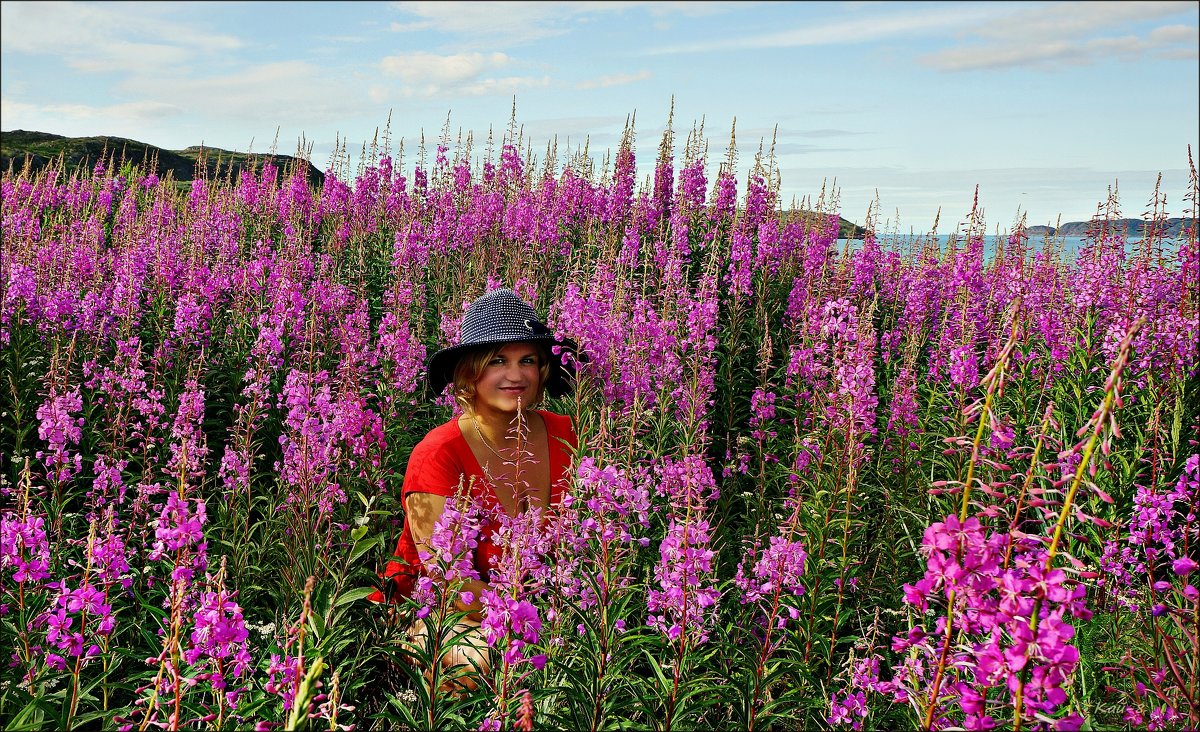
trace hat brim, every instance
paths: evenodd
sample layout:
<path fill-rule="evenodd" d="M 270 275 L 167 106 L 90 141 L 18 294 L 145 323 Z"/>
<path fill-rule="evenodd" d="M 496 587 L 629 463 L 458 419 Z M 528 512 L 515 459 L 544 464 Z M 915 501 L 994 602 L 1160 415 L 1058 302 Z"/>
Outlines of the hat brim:
<path fill-rule="evenodd" d="M 543 343 L 551 348 L 558 347 L 571 353 L 577 362 L 585 362 L 586 358 L 579 352 L 577 344 L 570 339 L 559 339 L 547 334 L 515 339 L 509 338 L 490 341 L 482 341 L 448 347 L 438 351 L 427 359 L 427 382 L 433 396 L 441 395 L 448 384 L 452 383 L 455 368 L 462 357 L 472 352 L 511 343 Z M 565 396 L 573 391 L 576 373 L 573 363 L 564 363 L 561 354 L 551 353 L 550 373 L 544 386 L 545 393 L 554 398 Z"/>

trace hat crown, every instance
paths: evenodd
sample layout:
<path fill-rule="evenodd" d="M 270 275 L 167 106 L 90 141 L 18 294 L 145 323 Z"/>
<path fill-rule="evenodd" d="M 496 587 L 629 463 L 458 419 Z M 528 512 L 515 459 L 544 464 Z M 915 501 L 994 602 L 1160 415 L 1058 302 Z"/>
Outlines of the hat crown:
<path fill-rule="evenodd" d="M 459 345 L 490 343 L 509 340 L 517 341 L 546 337 L 550 331 L 539 321 L 535 311 L 510 288 L 501 288 L 489 292 L 472 303 L 461 320 Z"/>
<path fill-rule="evenodd" d="M 487 293 L 470 304 L 460 322 L 458 343 L 440 350 L 428 358 L 427 366 L 429 384 L 434 394 L 440 394 L 448 383 L 453 381 L 455 367 L 459 359 L 474 349 L 516 342 L 539 341 L 577 355 L 577 345 L 569 339 L 557 339 L 551 330 L 538 319 L 536 312 L 510 288 L 500 288 Z M 551 359 L 549 376 L 544 388 L 552 396 L 561 396 L 571 392 L 575 366 L 556 356 Z"/>

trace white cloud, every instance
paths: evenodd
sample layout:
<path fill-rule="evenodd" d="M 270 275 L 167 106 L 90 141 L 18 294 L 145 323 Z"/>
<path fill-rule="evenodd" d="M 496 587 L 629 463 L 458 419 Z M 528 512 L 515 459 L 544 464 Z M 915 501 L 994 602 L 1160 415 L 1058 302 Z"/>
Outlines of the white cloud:
<path fill-rule="evenodd" d="M 130 96 L 160 100 L 183 109 L 190 115 L 256 121 L 274 121 L 282 115 L 297 113 L 309 123 L 336 123 L 348 115 L 374 108 L 365 85 L 349 84 L 337 71 L 304 61 L 285 61 L 242 67 L 231 73 L 198 78 L 182 76 L 145 76 L 131 77 L 120 84 L 119 89 Z"/>
<path fill-rule="evenodd" d="M 648 50 L 651 55 L 834 45 L 922 37 L 959 38 L 950 48 L 920 57 L 919 62 L 939 70 L 952 71 L 1026 66 L 1048 69 L 1065 64 L 1087 64 L 1106 57 L 1129 59 L 1149 55 L 1170 58 L 1196 59 L 1198 30 L 1195 25 L 1169 24 L 1139 35 L 1129 35 L 1129 25 L 1196 12 L 1195 2 L 1062 2 L 1031 5 L 1005 4 L 940 5 L 916 10 L 897 10 L 885 3 L 843 4 L 843 14 L 835 18 L 760 34 L 702 40 Z M 1112 34 L 1113 29 L 1122 29 L 1119 35 Z"/>
<path fill-rule="evenodd" d="M 131 119 L 140 122 L 161 120 L 181 115 L 184 110 L 177 106 L 169 103 L 152 101 L 145 101 L 96 106 L 80 104 L 53 104 L 39 105 L 2 98 L 0 104 L 6 127 L 16 127 L 29 126 L 36 120 L 69 120 L 73 122 L 82 122 Z"/>
<path fill-rule="evenodd" d="M 638 11 L 645 12 L 656 18 L 665 18 L 673 16 L 698 17 L 725 12 L 745 4 L 722 2 L 613 2 L 396 2 L 393 6 L 405 15 L 405 19 L 391 23 L 390 30 L 401 33 L 426 33 L 431 31 L 455 34 L 499 46 L 511 46 L 565 34 L 601 15 Z"/>
<path fill-rule="evenodd" d="M 415 52 L 384 57 L 377 66 L 385 75 L 400 79 L 401 85 L 394 93 L 403 98 L 423 97 L 511 95 L 522 89 L 549 86 L 550 76 L 524 76 L 518 75 L 494 76 L 493 73 L 514 65 L 514 59 L 503 53 L 466 53 L 441 55 L 425 52 Z M 390 98 L 389 86 L 375 83 L 369 91 L 370 97 L 378 102 Z"/>
<path fill-rule="evenodd" d="M 761 4 L 757 2 L 699 2 L 691 0 L 652 2 L 640 4 L 656 17 L 664 17 L 674 15 L 686 17 L 706 17 L 727 12 L 736 9 L 742 9 Z"/>
<path fill-rule="evenodd" d="M 424 52 L 415 52 L 406 54 L 387 56 L 380 61 L 379 68 L 386 74 L 397 77 L 410 84 L 421 82 L 437 87 L 456 84 L 476 79 L 488 71 L 502 68 L 510 64 L 511 60 L 505 53 L 470 53 L 447 55 L 440 55 Z"/>
<path fill-rule="evenodd" d="M 1107 37 L 1082 40 L 1060 40 L 1028 41 L 1018 44 L 993 45 L 980 47 L 951 49 L 925 58 L 924 62 L 940 70 L 953 71 L 1023 67 L 1052 69 L 1067 65 L 1083 65 L 1105 60 L 1140 57 L 1149 53 L 1161 54 L 1188 50 L 1163 47 L 1162 43 L 1151 38 L 1127 35 L 1118 37 Z M 1195 49 L 1191 49 L 1193 59 L 1196 54 Z"/>
<path fill-rule="evenodd" d="M 165 103 L 139 102 L 92 106 L 74 103 L 50 104 L 35 104 L 0 96 L 0 114 L 6 130 L 20 129 L 50 132 L 70 137 L 83 137 L 112 135 L 161 146 L 171 137 L 163 133 L 167 130 L 178 130 L 185 118 L 181 109 Z M 181 147 L 191 143 L 178 139 L 166 144 Z"/>
<path fill-rule="evenodd" d="M 184 63 L 206 54 L 217 54 L 241 48 L 243 42 L 233 35 L 206 32 L 189 24 L 179 23 L 160 17 L 156 12 L 171 7 L 114 3 L 108 4 L 4 2 L 4 22 L 0 26 L 0 41 L 7 52 L 57 56 L 73 67 L 86 72 L 139 71 Z"/>
<path fill-rule="evenodd" d="M 435 31 L 463 35 L 475 38 L 485 37 L 509 44 L 517 44 L 563 34 L 569 32 L 573 18 L 591 11 L 585 5 L 529 2 L 399 2 L 395 7 L 414 20 L 395 22 L 390 26 L 393 31 L 403 33 Z"/>
<path fill-rule="evenodd" d="M 635 73 L 621 73 L 603 76 L 595 79 L 585 80 L 576 84 L 577 89 L 584 90 L 622 86 L 651 78 L 653 76 L 651 72 L 647 70 L 642 70 Z"/>
<path fill-rule="evenodd" d="M 1150 55 L 1166 58 L 1196 58 L 1199 31 L 1196 25 L 1176 24 L 1162 25 L 1141 34 L 1129 33 L 1129 25 L 1187 13 L 1195 14 L 1196 4 L 1188 2 L 1074 2 L 1019 8 L 1008 15 L 968 29 L 968 35 L 979 41 L 971 45 L 953 47 L 918 58 L 920 63 L 943 71 L 958 71 L 1023 67 L 1052 70 L 1067 65 L 1083 65 L 1111 59 L 1130 60 Z"/>
<path fill-rule="evenodd" d="M 999 11 L 995 6 L 965 5 L 910 12 L 896 12 L 890 9 L 872 16 L 850 15 L 835 20 L 812 23 L 769 33 L 730 38 L 713 39 L 652 49 L 647 53 L 654 55 L 685 53 L 702 53 L 721 50 L 780 48 L 860 43 L 898 37 L 909 38 L 916 34 L 927 34 L 961 27 L 992 17 Z"/>
<path fill-rule="evenodd" d="M 510 96 L 522 89 L 548 87 L 551 81 L 550 76 L 534 77 L 527 77 L 513 76 L 511 77 L 483 79 L 460 88 L 457 92 L 470 96 L 478 96 L 493 95 Z"/>
<path fill-rule="evenodd" d="M 971 29 L 972 34 L 1005 42 L 1023 39 L 1056 39 L 1078 37 L 1115 27 L 1124 27 L 1131 23 L 1147 21 L 1179 14 L 1197 8 L 1194 2 L 1062 2 L 1020 7 L 1007 15 L 993 19 L 987 23 Z"/>

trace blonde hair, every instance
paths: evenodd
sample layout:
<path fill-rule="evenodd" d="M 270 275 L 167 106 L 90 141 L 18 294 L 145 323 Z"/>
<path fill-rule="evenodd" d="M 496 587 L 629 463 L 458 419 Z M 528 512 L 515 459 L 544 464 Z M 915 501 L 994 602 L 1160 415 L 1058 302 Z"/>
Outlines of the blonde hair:
<path fill-rule="evenodd" d="M 455 366 L 453 373 L 454 397 L 461 407 L 468 413 L 472 413 L 475 395 L 475 385 L 481 377 L 489 362 L 498 355 L 502 349 L 517 341 L 484 346 L 460 357 Z M 528 344 L 533 346 L 539 362 L 539 378 L 534 403 L 540 403 L 543 399 L 545 387 L 550 375 L 550 354 L 546 345 L 538 341 L 532 341 Z M 533 405 L 523 405 L 528 408 Z"/>

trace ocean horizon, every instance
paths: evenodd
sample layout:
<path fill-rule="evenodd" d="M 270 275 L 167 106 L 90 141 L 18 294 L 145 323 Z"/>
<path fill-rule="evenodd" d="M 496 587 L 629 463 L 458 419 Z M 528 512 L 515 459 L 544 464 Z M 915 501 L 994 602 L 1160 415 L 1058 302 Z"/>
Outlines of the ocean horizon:
<path fill-rule="evenodd" d="M 1087 237 L 1039 235 L 1029 236 L 1028 245 L 1031 252 L 1039 252 L 1051 246 L 1060 248 L 1063 254 L 1071 255 L 1079 251 L 1091 240 Z M 929 234 L 883 234 L 878 237 L 880 244 L 886 249 L 898 250 L 905 252 L 924 246 L 930 239 Z M 998 243 L 1008 239 L 1009 234 L 989 234 L 984 236 L 984 254 L 986 259 L 994 255 L 998 248 Z M 1127 238 L 1125 251 L 1131 255 L 1142 240 L 1142 235 Z M 951 235 L 938 233 L 935 238 L 941 252 L 947 251 Z M 853 250 L 859 248 L 863 240 L 838 238 L 837 243 L 839 249 L 844 248 L 849 241 Z M 964 237 L 960 234 L 955 235 L 959 249 L 964 244 Z M 1172 243 L 1172 239 L 1164 238 L 1164 243 Z"/>

